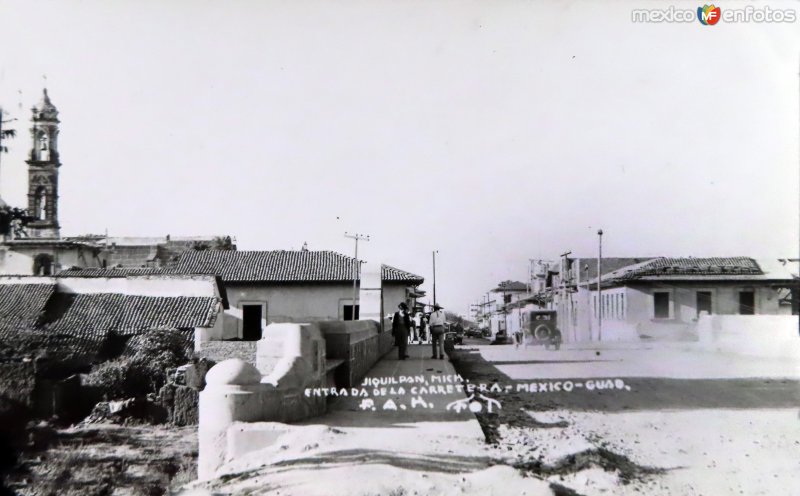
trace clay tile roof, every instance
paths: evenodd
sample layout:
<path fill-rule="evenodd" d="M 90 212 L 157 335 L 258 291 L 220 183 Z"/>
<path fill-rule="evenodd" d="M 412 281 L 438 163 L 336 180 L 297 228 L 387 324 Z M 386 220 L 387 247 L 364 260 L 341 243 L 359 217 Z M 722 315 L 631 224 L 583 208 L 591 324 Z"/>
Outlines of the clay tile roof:
<path fill-rule="evenodd" d="M 352 281 L 354 268 L 354 258 L 331 251 L 282 251 L 192 251 L 184 253 L 177 262 L 172 272 L 186 274 L 217 274 L 226 282 L 333 282 Z M 389 266 L 382 265 L 382 280 L 421 284 L 424 278 Z"/>
<path fill-rule="evenodd" d="M 111 278 L 133 276 L 162 275 L 167 273 L 165 269 L 159 268 L 79 268 L 75 267 L 62 270 L 55 277 L 74 277 L 97 278 L 107 277 Z"/>
<path fill-rule="evenodd" d="M 390 281 L 407 282 L 417 284 L 421 284 L 424 282 L 424 278 L 409 272 L 386 265 L 382 265 L 381 272 L 381 277 L 383 281 Z"/>
<path fill-rule="evenodd" d="M 664 276 L 713 276 L 736 275 L 761 275 L 763 272 L 756 261 L 747 257 L 720 257 L 698 258 L 672 258 L 662 257 L 640 265 L 628 271 L 619 278 L 629 280 L 643 277 Z"/>
<path fill-rule="evenodd" d="M 498 284 L 498 287 L 493 290 L 497 292 L 510 291 L 527 291 L 527 284 L 517 281 L 506 280 L 508 281 L 503 281 Z"/>
<path fill-rule="evenodd" d="M 103 336 L 110 330 L 122 335 L 133 334 L 156 328 L 189 328 L 214 326 L 219 300 L 213 297 L 164 297 L 129 295 L 108 293 L 78 294 L 58 294 L 52 296 L 44 322 L 40 322 L 40 327 L 54 334 L 66 334 L 76 337 L 88 338 L 92 336 Z"/>
<path fill-rule="evenodd" d="M 9 331 L 33 327 L 43 313 L 47 303 L 55 292 L 55 284 L 0 284 L 0 330 Z"/>

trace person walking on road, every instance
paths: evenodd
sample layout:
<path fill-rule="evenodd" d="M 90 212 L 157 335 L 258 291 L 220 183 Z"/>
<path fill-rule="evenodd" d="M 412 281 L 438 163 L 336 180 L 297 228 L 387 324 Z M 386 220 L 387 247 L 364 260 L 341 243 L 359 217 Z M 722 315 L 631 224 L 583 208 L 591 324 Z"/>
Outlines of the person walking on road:
<path fill-rule="evenodd" d="M 444 359 L 444 345 L 443 347 L 445 328 L 446 318 L 441 306 L 434 304 L 434 312 L 430 314 L 429 325 L 433 352 L 432 359 Z M 438 358 L 437 355 L 437 349 L 438 351 Z"/>
<path fill-rule="evenodd" d="M 426 325 L 427 325 L 426 318 L 424 314 L 420 313 L 419 316 L 419 343 L 420 345 L 424 344 L 428 342 L 427 338 Z"/>
<path fill-rule="evenodd" d="M 392 320 L 392 335 L 395 337 L 398 348 L 398 360 L 404 360 L 410 356 L 407 354 L 407 350 L 409 331 L 412 325 L 408 312 L 408 307 L 405 302 L 401 302 L 398 306 L 399 311 L 395 313 Z"/>

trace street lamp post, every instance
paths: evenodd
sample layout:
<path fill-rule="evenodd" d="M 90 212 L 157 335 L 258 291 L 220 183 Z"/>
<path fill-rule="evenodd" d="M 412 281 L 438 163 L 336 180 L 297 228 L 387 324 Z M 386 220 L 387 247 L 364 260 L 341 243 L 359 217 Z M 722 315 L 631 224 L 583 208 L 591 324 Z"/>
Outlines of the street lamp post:
<path fill-rule="evenodd" d="M 598 288 L 598 341 L 602 341 L 602 320 L 603 316 L 602 289 L 601 285 L 602 281 L 602 242 L 603 230 L 601 229 L 597 231 L 598 237 L 598 259 L 597 268 L 598 276 L 597 280 Z"/>
<path fill-rule="evenodd" d="M 362 235 L 357 233 L 351 234 L 345 232 L 345 237 L 354 239 L 355 243 L 354 265 L 353 284 L 353 292 L 351 312 L 351 320 L 356 320 L 357 285 L 360 269 L 360 262 L 358 259 L 358 240 L 370 241 L 369 235 Z"/>

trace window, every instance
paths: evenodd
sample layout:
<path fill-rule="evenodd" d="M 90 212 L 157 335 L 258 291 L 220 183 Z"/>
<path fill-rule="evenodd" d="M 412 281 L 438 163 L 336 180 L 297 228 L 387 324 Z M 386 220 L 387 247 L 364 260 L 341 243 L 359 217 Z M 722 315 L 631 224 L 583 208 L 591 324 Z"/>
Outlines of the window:
<path fill-rule="evenodd" d="M 661 319 L 666 319 L 670 317 L 670 296 L 669 292 L 653 292 L 654 312 L 654 318 Z"/>
<path fill-rule="evenodd" d="M 40 276 L 48 276 L 53 274 L 53 270 L 54 260 L 52 256 L 48 254 L 38 254 L 34 259 L 33 274 Z"/>
<path fill-rule="evenodd" d="M 347 305 L 347 304 L 343 306 L 343 320 L 347 321 L 354 320 L 359 320 L 360 305 L 355 305 L 355 318 L 353 318 L 353 305 Z"/>
<path fill-rule="evenodd" d="M 704 311 L 710 315 L 712 312 L 712 293 L 709 291 L 698 291 L 696 294 L 696 298 L 697 316 L 699 317 L 700 313 Z"/>
<path fill-rule="evenodd" d="M 741 291 L 739 294 L 739 314 L 744 315 L 755 315 L 755 295 L 754 291 Z"/>
<path fill-rule="evenodd" d="M 47 201 L 46 190 L 43 186 L 39 186 L 35 191 L 34 204 L 34 217 L 38 220 L 45 220 L 47 217 Z"/>

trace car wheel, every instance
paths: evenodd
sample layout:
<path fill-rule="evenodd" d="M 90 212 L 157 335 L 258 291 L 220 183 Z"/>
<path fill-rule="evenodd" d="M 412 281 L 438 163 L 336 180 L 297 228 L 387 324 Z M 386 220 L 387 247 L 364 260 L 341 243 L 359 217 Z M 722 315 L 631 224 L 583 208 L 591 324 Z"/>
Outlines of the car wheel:
<path fill-rule="evenodd" d="M 543 341 L 549 340 L 551 337 L 551 330 L 548 326 L 544 325 L 540 325 L 536 327 L 533 333 L 535 338 L 538 340 Z"/>

